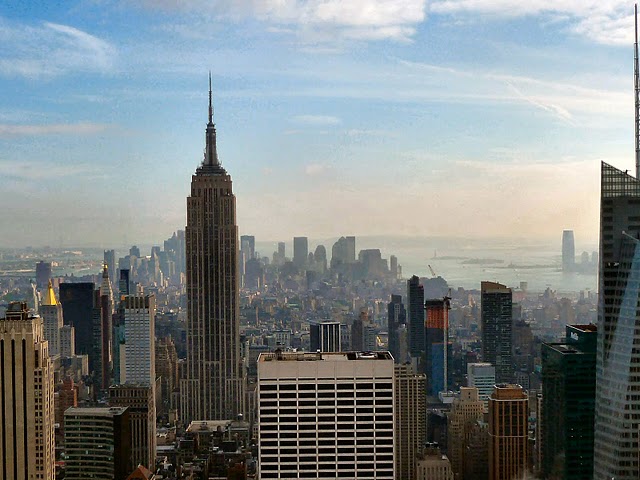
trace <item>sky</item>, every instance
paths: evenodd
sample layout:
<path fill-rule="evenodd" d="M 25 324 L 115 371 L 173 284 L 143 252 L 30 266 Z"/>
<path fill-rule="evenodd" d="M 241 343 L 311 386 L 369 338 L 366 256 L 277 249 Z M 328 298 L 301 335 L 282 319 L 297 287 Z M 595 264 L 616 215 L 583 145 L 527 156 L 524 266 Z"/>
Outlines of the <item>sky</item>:
<path fill-rule="evenodd" d="M 577 241 L 598 242 L 600 160 L 633 172 L 633 5 L 629 2 L 602 0 L 186 0 L 86 0 L 61 2 L 8 0 L 0 3 L 0 247 L 28 245 L 94 245 L 159 243 L 186 223 L 186 202 L 192 174 L 202 160 L 207 117 L 208 75 L 211 70 L 220 161 L 233 178 L 240 234 L 254 234 L 258 240 L 283 240 L 302 235 L 318 238 L 352 235 L 436 236 L 543 239 L 559 244 L 563 229 L 574 229 Z"/>

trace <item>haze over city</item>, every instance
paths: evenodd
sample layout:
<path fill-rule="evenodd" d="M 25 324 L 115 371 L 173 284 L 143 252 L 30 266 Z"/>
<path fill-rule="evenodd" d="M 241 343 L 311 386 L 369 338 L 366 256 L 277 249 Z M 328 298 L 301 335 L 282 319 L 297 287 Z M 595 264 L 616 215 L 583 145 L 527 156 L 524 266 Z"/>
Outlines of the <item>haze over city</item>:
<path fill-rule="evenodd" d="M 322 239 L 347 233 L 373 235 L 541 238 L 559 245 L 561 229 L 573 228 L 578 239 L 596 244 L 598 219 L 598 166 L 601 159 L 623 168 L 633 169 L 631 67 L 633 20 L 627 2 L 418 1 L 359 1 L 343 2 L 67 2 L 62 6 L 44 2 L 5 2 L 0 7 L 0 170 L 4 179 L 0 222 L 5 225 L 1 245 L 47 244 L 156 242 L 185 223 L 185 201 L 192 172 L 202 159 L 208 69 L 213 73 L 214 106 L 221 159 L 233 176 L 238 200 L 238 227 L 268 241 L 303 234 Z"/>

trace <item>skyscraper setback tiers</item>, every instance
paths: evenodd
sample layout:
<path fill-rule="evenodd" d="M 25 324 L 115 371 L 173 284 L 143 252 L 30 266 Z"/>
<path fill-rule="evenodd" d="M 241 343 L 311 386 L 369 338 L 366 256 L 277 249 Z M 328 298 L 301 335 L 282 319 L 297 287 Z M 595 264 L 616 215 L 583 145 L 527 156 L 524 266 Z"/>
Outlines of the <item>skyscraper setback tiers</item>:
<path fill-rule="evenodd" d="M 186 378 L 181 380 L 181 420 L 186 424 L 194 420 L 214 420 L 233 419 L 244 412 L 245 387 L 240 353 L 239 316 L 238 235 L 236 221 L 236 207 L 231 178 L 218 160 L 211 90 L 209 94 L 209 116 L 206 131 L 206 148 L 204 161 L 192 177 L 191 194 L 187 199 L 186 254 L 187 326 L 187 349 Z"/>

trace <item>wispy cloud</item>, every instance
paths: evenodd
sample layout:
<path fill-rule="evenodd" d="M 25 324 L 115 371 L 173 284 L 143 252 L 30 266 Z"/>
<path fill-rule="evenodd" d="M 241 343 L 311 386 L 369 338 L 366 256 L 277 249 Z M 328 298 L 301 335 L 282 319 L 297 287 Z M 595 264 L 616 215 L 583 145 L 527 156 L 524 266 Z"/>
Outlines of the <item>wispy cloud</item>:
<path fill-rule="evenodd" d="M 510 0 L 436 0 L 431 4 L 430 9 L 432 13 L 444 15 L 480 15 L 500 17 L 514 17 L 540 15 L 546 15 L 550 21 L 557 23 L 566 23 L 568 31 L 584 36 L 599 43 L 608 44 L 629 44 L 633 41 L 632 37 L 633 13 L 632 3 L 621 0 L 540 0 L 532 1 Z"/>
<path fill-rule="evenodd" d="M 108 129 L 110 125 L 88 122 L 83 123 L 67 124 L 22 125 L 16 124 L 0 124 L 0 137 L 19 136 L 54 135 L 90 135 L 102 132 Z"/>
<path fill-rule="evenodd" d="M 333 116 L 319 115 L 301 115 L 291 118 L 296 123 L 317 126 L 324 126 L 337 125 L 341 123 L 341 119 L 337 117 Z"/>
<path fill-rule="evenodd" d="M 47 22 L 35 25 L 21 24 L 0 18 L 0 44 L 4 45 L 0 52 L 0 75 L 9 76 L 20 76 L 36 78 L 55 76 L 73 72 L 108 72 L 114 67 L 117 52 L 115 47 L 106 41 L 81 30 L 70 26 Z"/>
<path fill-rule="evenodd" d="M 328 172 L 328 168 L 326 165 L 320 164 L 314 163 L 316 164 L 312 164 L 306 165 L 304 171 L 306 175 L 311 176 L 319 176 L 324 174 Z"/>
<path fill-rule="evenodd" d="M 268 24 L 272 32 L 297 35 L 302 39 L 322 40 L 326 43 L 333 43 L 342 39 L 373 40 L 390 39 L 400 41 L 410 41 L 418 25 L 425 20 L 426 0 L 264 0 L 240 0 L 221 2 L 213 2 L 198 0 L 169 1 L 139 0 L 141 4 L 150 9 L 161 9 L 166 11 L 203 14 L 215 17 L 239 20 L 252 16 Z"/>

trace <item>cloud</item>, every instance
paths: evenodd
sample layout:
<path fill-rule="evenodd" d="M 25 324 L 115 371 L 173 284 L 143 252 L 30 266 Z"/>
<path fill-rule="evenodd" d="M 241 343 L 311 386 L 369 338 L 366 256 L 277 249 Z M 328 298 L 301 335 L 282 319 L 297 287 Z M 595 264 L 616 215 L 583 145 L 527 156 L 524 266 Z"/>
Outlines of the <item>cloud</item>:
<path fill-rule="evenodd" d="M 24 125 L 10 124 L 0 124 L 0 137 L 17 136 L 55 135 L 89 135 L 98 133 L 106 130 L 110 127 L 105 124 L 86 122 L 83 123 L 67 124 Z"/>
<path fill-rule="evenodd" d="M 322 126 L 337 125 L 341 123 L 341 119 L 337 117 L 333 116 L 317 115 L 300 115 L 292 118 L 295 123 L 306 124 L 304 125 Z"/>
<path fill-rule="evenodd" d="M 138 0 L 138 3 L 149 9 L 159 9 L 173 13 L 177 11 L 189 14 L 207 15 L 217 18 L 223 18 L 239 21 L 245 18 L 252 17 L 269 24 L 269 30 L 273 32 L 298 35 L 303 39 L 323 40 L 323 43 L 333 43 L 343 39 L 376 40 L 389 39 L 408 42 L 414 34 L 417 26 L 425 20 L 426 0 L 246 0 L 212 2 L 200 0 L 174 1 Z"/>
<path fill-rule="evenodd" d="M 21 76 L 35 78 L 57 76 L 73 72 L 107 72 L 113 69 L 117 53 L 115 48 L 108 42 L 83 31 L 70 26 L 47 22 L 37 25 L 19 24 L 0 18 L 0 42 L 3 46 L 0 55 L 0 75 L 9 76 Z"/>
<path fill-rule="evenodd" d="M 525 76 L 511 75 L 479 70 L 461 70 L 422 63 L 399 60 L 400 64 L 414 70 L 430 72 L 431 81 L 438 79 L 447 86 L 450 93 L 441 94 L 444 101 L 457 101 L 482 100 L 497 103 L 526 103 L 550 114 L 566 123 L 573 125 L 579 123 L 575 115 L 625 116 L 629 115 L 629 92 L 622 91 L 592 88 L 569 82 L 544 80 Z M 472 91 L 459 91 L 459 89 L 468 89 L 470 84 L 474 87 Z"/>
<path fill-rule="evenodd" d="M 567 31 L 584 36 L 598 43 L 617 45 L 630 45 L 633 41 L 633 11 L 631 3 L 623 0 L 539 0 L 533 1 L 509 0 L 435 0 L 430 7 L 430 11 L 435 14 L 456 16 L 465 15 L 480 15 L 502 17 L 514 17 L 546 15 L 552 22 L 567 23 Z"/>
<path fill-rule="evenodd" d="M 328 167 L 326 165 L 320 164 L 308 164 L 310 165 L 306 165 L 304 170 L 306 175 L 311 176 L 319 176 L 324 174 L 328 171 Z"/>

